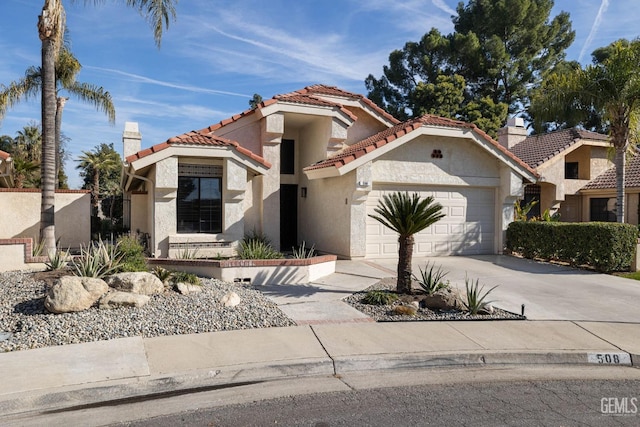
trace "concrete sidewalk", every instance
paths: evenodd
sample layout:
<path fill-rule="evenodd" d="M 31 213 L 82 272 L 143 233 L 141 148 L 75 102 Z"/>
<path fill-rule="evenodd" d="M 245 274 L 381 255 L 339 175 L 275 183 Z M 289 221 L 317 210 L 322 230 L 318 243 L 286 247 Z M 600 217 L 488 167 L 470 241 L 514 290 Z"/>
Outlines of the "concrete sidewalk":
<path fill-rule="evenodd" d="M 5 417 L 17 417 L 26 414 L 117 403 L 131 398 L 254 383 L 292 377 L 331 376 L 357 371 L 425 368 L 434 367 L 542 364 L 581 364 L 629 366 L 640 361 L 640 324 L 555 321 L 461 321 L 453 322 L 363 323 L 312 325 L 283 328 L 259 329 L 149 338 L 137 337 L 0 354 L 0 412 Z"/>

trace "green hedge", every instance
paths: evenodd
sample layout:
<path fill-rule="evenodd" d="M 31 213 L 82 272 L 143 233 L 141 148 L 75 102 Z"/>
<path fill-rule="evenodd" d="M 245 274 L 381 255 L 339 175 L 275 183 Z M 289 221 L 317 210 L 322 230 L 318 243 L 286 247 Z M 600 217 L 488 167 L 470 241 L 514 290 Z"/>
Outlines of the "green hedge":
<path fill-rule="evenodd" d="M 600 222 L 578 223 L 546 222 L 531 222 L 517 221 L 511 223 L 507 229 L 506 242 L 507 249 L 513 252 L 522 254 L 525 258 L 537 258 L 567 262 L 574 266 L 589 265 L 601 272 L 621 271 L 629 269 L 634 255 L 638 237 L 638 227 L 628 224 Z"/>

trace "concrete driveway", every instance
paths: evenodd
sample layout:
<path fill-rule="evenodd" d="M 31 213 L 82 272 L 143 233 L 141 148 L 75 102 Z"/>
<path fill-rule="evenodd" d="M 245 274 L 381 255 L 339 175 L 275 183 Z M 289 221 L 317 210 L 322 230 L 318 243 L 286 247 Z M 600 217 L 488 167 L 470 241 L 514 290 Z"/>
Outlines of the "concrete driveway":
<path fill-rule="evenodd" d="M 465 276 L 479 280 L 486 290 L 498 285 L 488 299 L 494 301 L 495 306 L 513 312 L 520 313 L 522 304 L 525 304 L 525 315 L 531 320 L 579 320 L 640 323 L 640 281 L 601 274 L 535 261 L 502 255 L 483 255 L 481 256 L 457 256 L 430 258 L 413 258 L 413 269 L 417 275 L 419 266 L 424 269 L 427 261 L 432 262 L 449 272 L 446 278 L 455 286 L 465 289 Z M 348 263 L 359 263 L 358 268 L 369 267 L 388 271 L 390 276 L 395 275 L 397 259 L 378 259 L 363 261 L 348 261 Z M 339 270 L 348 269 L 348 264 L 339 264 Z"/>

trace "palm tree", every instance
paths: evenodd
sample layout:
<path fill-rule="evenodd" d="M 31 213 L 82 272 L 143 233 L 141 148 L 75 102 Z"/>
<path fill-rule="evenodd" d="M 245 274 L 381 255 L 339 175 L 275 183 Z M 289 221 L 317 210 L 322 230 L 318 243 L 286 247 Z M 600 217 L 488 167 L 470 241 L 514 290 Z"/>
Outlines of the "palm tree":
<path fill-rule="evenodd" d="M 543 113 L 541 119 L 547 121 L 553 121 L 568 109 L 583 116 L 585 120 L 595 111 L 603 118 L 609 130 L 610 141 L 615 150 L 617 209 L 617 222 L 624 222 L 625 214 L 625 158 L 631 133 L 637 128 L 640 115 L 640 38 L 631 42 L 620 40 L 594 52 L 594 64 L 562 74 L 551 74 L 543 84 L 544 89 L 534 98 L 532 107 L 537 112 Z"/>
<path fill-rule="evenodd" d="M 83 151 L 81 156 L 77 160 L 79 163 L 76 168 L 83 170 L 86 176 L 91 176 L 92 183 L 90 187 L 92 196 L 92 202 L 95 216 L 100 216 L 100 198 L 101 194 L 100 187 L 100 174 L 111 172 L 114 168 L 118 168 L 120 164 L 120 157 L 113 147 L 106 144 L 102 144 L 93 151 Z"/>
<path fill-rule="evenodd" d="M 26 183 L 26 188 L 32 188 L 37 186 L 37 178 L 34 173 L 41 167 L 38 163 L 19 157 L 13 158 L 14 187 L 19 189 L 24 188 Z"/>
<path fill-rule="evenodd" d="M 411 197 L 405 192 L 397 192 L 384 196 L 374 211 L 376 215 L 368 215 L 385 226 L 398 233 L 399 248 L 398 252 L 397 283 L 397 293 L 411 294 L 412 260 L 414 241 L 414 235 L 424 230 L 445 216 L 442 212 L 443 207 L 439 203 L 435 203 L 432 196 L 421 199 L 416 192 Z"/>
<path fill-rule="evenodd" d="M 42 154 L 42 197 L 40 230 L 42 239 L 48 252 L 56 251 L 54 218 L 55 186 L 56 177 L 55 168 L 55 120 L 57 105 L 55 86 L 55 60 L 62 44 L 65 25 L 65 11 L 61 0 L 45 0 L 43 8 L 38 23 L 38 30 L 42 45 L 41 54 L 42 60 L 41 69 L 42 87 L 41 91 L 42 101 L 42 131 L 43 135 Z M 162 36 L 163 29 L 168 26 L 171 18 L 175 18 L 175 6 L 178 0 L 121 0 L 128 6 L 137 9 L 147 20 L 152 26 L 156 43 L 159 48 Z M 105 0 L 94 0 L 93 3 L 103 3 Z M 84 0 L 85 5 L 90 0 Z"/>
<path fill-rule="evenodd" d="M 42 137 L 40 127 L 35 122 L 31 122 L 21 130 L 17 131 L 16 136 L 14 139 L 15 148 L 13 154 L 17 157 L 22 157 L 26 160 L 31 161 L 39 164 L 41 160 L 41 153 Z"/>
<path fill-rule="evenodd" d="M 100 111 L 104 112 L 108 117 L 110 123 L 115 123 L 115 110 L 110 93 L 93 84 L 79 82 L 75 79 L 82 66 L 66 45 L 59 50 L 55 65 L 56 88 L 55 140 L 56 144 L 56 177 L 60 174 L 62 163 L 61 153 L 62 149 L 61 138 L 61 127 L 63 110 L 68 97 L 61 96 L 60 91 L 64 90 L 81 101 L 92 104 Z M 8 85 L 0 94 L 0 100 L 4 103 L 0 107 L 0 118 L 6 109 L 12 107 L 20 101 L 37 96 L 40 92 L 42 85 L 42 68 L 33 66 L 28 68 L 23 78 Z"/>

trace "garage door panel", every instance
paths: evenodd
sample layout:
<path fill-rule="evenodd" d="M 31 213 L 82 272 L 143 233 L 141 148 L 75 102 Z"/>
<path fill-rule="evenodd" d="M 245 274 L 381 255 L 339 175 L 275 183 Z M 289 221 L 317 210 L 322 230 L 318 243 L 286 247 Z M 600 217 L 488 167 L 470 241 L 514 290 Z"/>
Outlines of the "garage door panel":
<path fill-rule="evenodd" d="M 494 188 L 464 188 L 444 187 L 398 186 L 375 185 L 367 200 L 367 213 L 371 214 L 384 194 L 400 191 L 417 192 L 422 198 L 433 195 L 436 202 L 442 204 L 446 217 L 415 236 L 414 255 L 423 256 L 461 254 L 479 254 L 494 253 L 495 223 Z M 367 217 L 367 257 L 396 257 L 398 248 L 396 233 L 385 227 L 373 219 Z"/>

